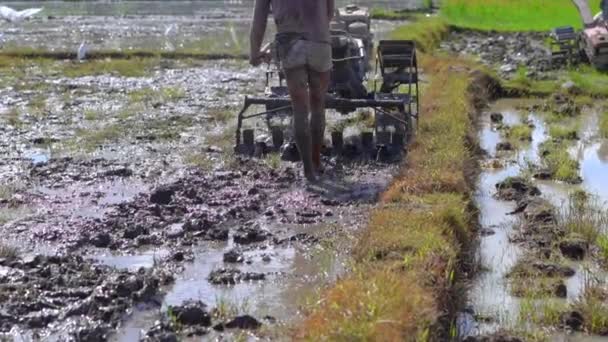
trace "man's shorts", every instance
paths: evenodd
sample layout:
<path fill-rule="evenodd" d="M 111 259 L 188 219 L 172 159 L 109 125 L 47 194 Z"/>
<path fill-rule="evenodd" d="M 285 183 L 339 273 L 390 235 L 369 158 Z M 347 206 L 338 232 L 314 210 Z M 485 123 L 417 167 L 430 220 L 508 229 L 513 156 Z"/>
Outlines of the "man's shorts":
<path fill-rule="evenodd" d="M 332 67 L 332 56 L 331 45 L 327 43 L 299 39 L 289 43 L 289 46 L 282 46 L 278 47 L 278 54 L 279 64 L 282 69 L 285 70 L 301 67 L 307 67 L 318 72 L 324 72 L 329 71 Z"/>

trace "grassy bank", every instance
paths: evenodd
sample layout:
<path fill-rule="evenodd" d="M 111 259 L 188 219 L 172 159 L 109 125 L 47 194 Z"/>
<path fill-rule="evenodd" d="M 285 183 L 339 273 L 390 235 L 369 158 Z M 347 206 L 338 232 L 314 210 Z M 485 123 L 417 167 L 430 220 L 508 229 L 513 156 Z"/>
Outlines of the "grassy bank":
<path fill-rule="evenodd" d="M 449 336 L 450 332 L 444 329 L 453 300 L 452 293 L 464 247 L 471 238 L 472 217 L 468 209 L 470 189 L 466 177 L 467 171 L 471 170 L 472 155 L 466 142 L 472 125 L 469 115 L 473 110 L 468 91 L 470 83 L 468 75 L 469 67 L 464 61 L 426 56 L 421 63 L 429 80 L 429 84 L 422 99 L 422 117 L 415 141 L 412 145 L 401 175 L 384 195 L 381 205 L 371 214 L 367 228 L 362 232 L 354 248 L 354 271 L 323 292 L 318 305 L 312 308 L 308 316 L 296 331 L 298 338 L 313 341 L 324 340 L 341 341 L 364 340 L 399 341 L 424 341 Z M 434 38 L 420 42 L 431 48 Z M 409 31 L 401 28 L 395 34 Z"/>
<path fill-rule="evenodd" d="M 449 28 L 443 18 L 439 17 L 424 18 L 419 16 L 417 21 L 410 25 L 404 25 L 394 30 L 390 35 L 390 39 L 397 39 L 414 40 L 416 43 L 419 50 L 423 52 L 430 52 L 446 37 L 449 32 Z"/>
<path fill-rule="evenodd" d="M 446 0 L 442 2 L 441 13 L 450 25 L 465 28 L 484 30 L 509 31 L 546 31 L 556 27 L 570 25 L 579 28 L 583 26 L 577 10 L 570 0 Z M 593 11 L 599 11 L 599 0 L 590 0 L 590 6 Z"/>
<path fill-rule="evenodd" d="M 601 137 L 606 138 L 608 138 L 608 112 L 604 112 L 606 113 L 602 113 L 600 117 L 600 126 L 599 128 Z"/>

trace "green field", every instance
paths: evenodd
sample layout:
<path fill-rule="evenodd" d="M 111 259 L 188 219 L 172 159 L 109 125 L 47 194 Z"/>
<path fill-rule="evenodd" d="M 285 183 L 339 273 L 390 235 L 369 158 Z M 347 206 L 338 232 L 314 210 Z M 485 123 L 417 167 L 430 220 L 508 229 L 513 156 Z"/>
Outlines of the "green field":
<path fill-rule="evenodd" d="M 450 25 L 465 28 L 484 30 L 511 31 L 546 31 L 559 26 L 571 25 L 580 28 L 582 23 L 577 10 L 570 0 L 443 0 L 441 9 L 441 13 Z M 589 0 L 590 5 L 593 12 L 599 12 L 599 0 Z"/>

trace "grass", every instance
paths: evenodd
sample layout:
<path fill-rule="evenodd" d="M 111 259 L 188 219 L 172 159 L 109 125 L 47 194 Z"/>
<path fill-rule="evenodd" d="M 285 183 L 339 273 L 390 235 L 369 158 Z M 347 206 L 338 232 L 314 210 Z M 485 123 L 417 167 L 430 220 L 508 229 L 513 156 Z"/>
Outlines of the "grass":
<path fill-rule="evenodd" d="M 8 124 L 16 128 L 21 128 L 24 124 L 24 123 L 21 118 L 21 110 L 18 108 L 12 107 L 6 115 L 6 120 Z"/>
<path fill-rule="evenodd" d="M 600 256 L 603 260 L 604 262 L 608 262 L 608 234 L 604 233 L 605 234 L 600 234 L 597 239 L 596 243 L 599 249 Z"/>
<path fill-rule="evenodd" d="M 234 317 L 241 313 L 248 312 L 250 306 L 248 301 L 246 298 L 240 302 L 231 301 L 231 300 L 223 296 L 216 298 L 216 306 L 213 308 L 212 313 L 213 317 L 218 320 L 226 320 Z"/>
<path fill-rule="evenodd" d="M 222 124 L 227 122 L 231 119 L 236 117 L 236 112 L 239 110 L 232 108 L 214 108 L 209 110 L 206 114 L 217 123 L 221 123 Z"/>
<path fill-rule="evenodd" d="M 600 115 L 599 130 L 601 137 L 606 138 L 608 138 L 608 112 L 606 112 Z"/>
<path fill-rule="evenodd" d="M 604 227 L 608 227 L 608 210 L 604 209 L 599 200 L 582 192 L 576 192 L 569 197 L 568 202 L 559 210 L 558 223 L 567 234 L 584 238 L 590 244 L 595 244 L 600 236 Z"/>
<path fill-rule="evenodd" d="M 0 259 L 4 259 L 13 260 L 18 258 L 19 256 L 19 252 L 17 248 L 12 246 L 9 246 L 5 244 L 0 244 Z"/>
<path fill-rule="evenodd" d="M 94 121 L 99 119 L 101 115 L 101 112 L 97 110 L 93 109 L 86 109 L 84 112 L 84 116 L 85 120 L 90 121 Z"/>
<path fill-rule="evenodd" d="M 548 170 L 553 175 L 553 179 L 570 183 L 580 183 L 581 179 L 579 173 L 579 163 L 570 156 L 567 144 L 563 142 L 558 142 L 551 140 L 541 144 L 541 151 L 543 163 Z"/>
<path fill-rule="evenodd" d="M 547 31 L 556 27 L 569 25 L 579 28 L 583 26 L 577 10 L 570 0 L 444 0 L 441 7 L 441 14 L 450 25 L 465 28 L 484 30 L 509 31 Z M 599 0 L 590 0 L 590 7 L 599 12 Z"/>
<path fill-rule="evenodd" d="M 68 143 L 75 148 L 87 151 L 92 151 L 102 146 L 112 142 L 118 141 L 124 134 L 126 127 L 118 124 L 110 124 L 97 129 L 76 129 L 76 136 Z"/>
<path fill-rule="evenodd" d="M 128 93 L 129 102 L 132 104 L 141 103 L 148 103 L 155 102 L 162 103 L 173 102 L 185 97 L 185 92 L 182 88 L 176 87 L 166 87 L 158 89 L 150 88 L 145 88 L 134 90 Z"/>
<path fill-rule="evenodd" d="M 278 153 L 269 153 L 265 158 L 265 162 L 271 169 L 276 170 L 280 169 L 281 163 L 281 155 Z"/>
<path fill-rule="evenodd" d="M 604 286 L 606 285 L 594 284 L 586 286 L 581 296 L 574 305 L 574 309 L 580 312 L 584 319 L 584 327 L 586 332 L 593 334 L 599 334 L 605 336 L 608 332 L 608 292 Z"/>
<path fill-rule="evenodd" d="M 558 140 L 578 140 L 578 132 L 579 128 L 577 124 L 572 125 L 568 126 L 560 124 L 552 124 L 549 128 L 549 134 L 551 138 Z"/>
<path fill-rule="evenodd" d="M 557 286 L 563 282 L 558 279 L 540 276 L 538 277 L 520 277 L 516 276 L 510 278 L 510 292 L 515 296 L 526 299 L 526 298 L 545 299 L 555 296 Z"/>
<path fill-rule="evenodd" d="M 148 75 L 154 67 L 158 65 L 159 60 L 155 58 L 132 58 L 130 59 L 113 59 L 95 60 L 83 62 L 69 62 L 60 64 L 59 69 L 61 74 L 67 77 L 74 78 L 85 76 L 91 76 L 107 74 L 112 74 L 127 77 L 142 77 Z"/>
<path fill-rule="evenodd" d="M 385 20 L 409 20 L 415 17 L 412 11 L 396 11 L 381 7 L 375 7 L 371 9 L 370 14 L 372 19 Z"/>
<path fill-rule="evenodd" d="M 18 183 L 3 183 L 5 184 L 0 184 L 0 200 L 8 200 L 18 191 L 24 187 Z"/>
<path fill-rule="evenodd" d="M 515 143 L 526 141 L 528 142 L 532 141 L 532 135 L 533 129 L 529 125 L 525 124 L 517 124 L 510 127 L 506 129 L 505 134 L 509 140 Z"/>
<path fill-rule="evenodd" d="M 469 114 L 472 110 L 467 91 L 469 84 L 465 65 L 459 60 L 427 57 L 422 62 L 430 82 L 422 104 L 423 118 L 402 173 L 383 196 L 381 205 L 371 215 L 367 226 L 358 238 L 353 251 L 354 271 L 323 292 L 320 301 L 313 307 L 296 331 L 299 338 L 308 340 L 357 341 L 376 340 L 388 341 L 399 340 L 436 340 L 449 335 L 449 331 L 443 331 L 437 321 L 447 312 L 454 299 L 450 295 L 456 280 L 463 251 L 471 240 L 471 219 L 468 208 L 469 187 L 465 175 L 471 155 L 467 147 L 466 135 L 471 128 Z"/>
<path fill-rule="evenodd" d="M 577 88 L 579 88 L 581 93 L 597 96 L 608 96 L 608 78 L 605 73 L 596 69 L 589 65 L 582 65 L 574 69 L 573 69 L 568 72 L 568 78 L 573 81 Z"/>
<path fill-rule="evenodd" d="M 543 300 L 533 296 L 529 296 L 521 300 L 520 303 L 518 319 L 518 324 L 522 326 L 532 324 L 540 326 L 555 326 L 560 324 L 562 315 L 568 308 L 567 304 L 559 301 Z"/>
<path fill-rule="evenodd" d="M 449 29 L 444 20 L 439 17 L 432 17 L 428 18 L 424 17 L 418 17 L 418 20 L 412 24 L 399 27 L 390 34 L 390 39 L 410 40 L 414 40 L 418 49 L 423 52 L 429 53 L 432 52 L 447 35 L 449 33 Z"/>
<path fill-rule="evenodd" d="M 148 133 L 153 133 L 158 139 L 167 140 L 173 140 L 179 138 L 182 132 L 188 127 L 192 126 L 194 120 L 189 116 L 183 115 L 181 116 L 174 116 L 166 118 L 147 120 L 142 124 L 142 131 Z"/>
<path fill-rule="evenodd" d="M 598 97 L 603 97 L 608 96 L 608 77 L 603 73 L 587 65 L 582 65 L 569 70 L 557 72 L 553 79 L 545 80 L 537 80 L 527 77 L 525 68 L 520 68 L 512 79 L 503 81 L 504 87 L 520 93 L 538 96 L 545 96 L 550 95 L 561 90 L 561 85 L 567 81 L 571 81 L 575 84 L 576 92 L 580 95 Z"/>

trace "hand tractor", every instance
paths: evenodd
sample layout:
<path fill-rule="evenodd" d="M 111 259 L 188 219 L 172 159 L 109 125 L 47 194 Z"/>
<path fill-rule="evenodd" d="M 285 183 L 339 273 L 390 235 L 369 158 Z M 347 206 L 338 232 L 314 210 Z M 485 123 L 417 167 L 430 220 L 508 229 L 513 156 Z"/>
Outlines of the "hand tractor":
<path fill-rule="evenodd" d="M 583 23 L 583 30 L 577 33 L 572 26 L 559 27 L 551 31 L 551 36 L 552 54 L 551 58 L 553 63 L 557 63 L 561 64 L 565 63 L 572 64 L 579 62 L 587 62 L 599 69 L 608 69 L 608 8 L 602 8 L 603 11 L 593 17 L 587 0 L 572 0 L 579 12 Z"/>
<path fill-rule="evenodd" d="M 415 42 L 403 40 L 383 40 L 378 43 L 375 62 L 375 75 L 371 86 L 367 79 L 372 67 L 373 36 L 371 32 L 369 12 L 367 8 L 352 5 L 338 9 L 332 26 L 331 38 L 333 65 L 330 84 L 326 98 L 326 108 L 346 116 L 364 108 L 373 113 L 374 125 L 367 131 L 362 131 L 353 144 L 345 139 L 344 132 L 338 130 L 331 132 L 331 146 L 326 146 L 325 153 L 338 156 L 368 156 L 384 160 L 396 160 L 395 155 L 401 155 L 414 132 L 414 120 L 418 121 L 419 105 L 418 68 Z M 269 66 L 266 76 L 266 95 L 258 97 L 245 97 L 243 109 L 238 113 L 235 151 L 240 154 L 259 156 L 272 152 L 295 148 L 293 143 L 285 142 L 286 138 L 291 135 L 291 125 L 283 123 L 291 120 L 291 104 L 283 74 L 274 66 Z M 253 106 L 262 108 L 254 113 L 248 113 Z M 260 119 L 265 123 L 264 128 L 259 128 Z"/>

